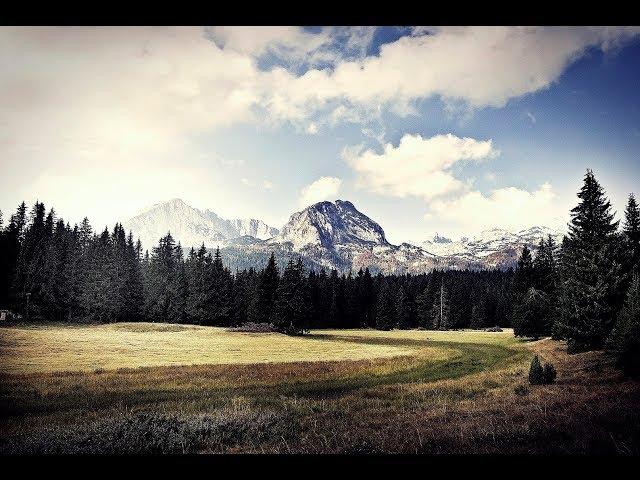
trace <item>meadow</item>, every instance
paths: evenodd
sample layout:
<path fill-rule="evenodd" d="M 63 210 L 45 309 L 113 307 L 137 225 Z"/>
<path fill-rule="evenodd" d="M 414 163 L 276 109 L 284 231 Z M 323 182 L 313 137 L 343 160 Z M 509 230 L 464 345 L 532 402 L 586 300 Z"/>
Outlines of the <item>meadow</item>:
<path fill-rule="evenodd" d="M 233 452 L 316 453 L 639 453 L 640 415 L 637 410 L 640 394 L 637 383 L 624 379 L 600 352 L 568 356 L 564 344 L 547 339 L 535 342 L 518 341 L 511 332 L 393 330 L 389 332 L 369 330 L 318 330 L 299 338 L 273 333 L 239 333 L 217 328 L 155 323 L 121 323 L 104 325 L 56 325 L 0 327 L 0 453 L 228 453 Z M 556 384 L 532 387 L 527 382 L 528 365 L 534 352 L 555 364 L 559 375 Z"/>

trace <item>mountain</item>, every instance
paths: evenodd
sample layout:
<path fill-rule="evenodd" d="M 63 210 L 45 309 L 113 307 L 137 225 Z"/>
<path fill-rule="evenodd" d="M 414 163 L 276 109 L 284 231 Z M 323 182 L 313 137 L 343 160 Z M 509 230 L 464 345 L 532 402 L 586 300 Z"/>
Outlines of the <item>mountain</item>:
<path fill-rule="evenodd" d="M 203 211 L 190 206 L 178 198 L 156 204 L 123 223 L 124 229 L 133 231 L 134 237 L 140 238 L 144 249 L 150 250 L 157 244 L 158 240 L 168 232 L 186 249 L 199 246 L 203 243 L 208 247 L 223 246 L 233 239 L 248 236 L 258 239 L 266 239 L 278 234 L 278 229 L 269 226 L 259 219 L 225 219 L 208 209 Z"/>
<path fill-rule="evenodd" d="M 398 246 L 389 243 L 381 226 L 360 211 L 349 201 L 336 200 L 335 202 L 319 202 L 293 214 L 278 235 L 263 242 L 255 242 L 249 245 L 237 246 L 229 246 L 223 250 L 233 268 L 262 267 L 267 256 L 273 252 L 281 266 L 292 257 L 301 257 L 308 268 L 337 269 L 342 272 L 368 267 L 374 272 L 397 273 L 412 272 L 429 270 L 441 264 L 437 257 L 416 246 L 405 244 Z"/>
<path fill-rule="evenodd" d="M 547 238 L 549 234 L 559 244 L 562 239 L 562 232 L 547 227 L 535 226 L 514 233 L 504 229 L 495 228 L 483 231 L 477 236 L 470 238 L 463 237 L 460 241 L 453 241 L 437 234 L 433 239 L 423 242 L 421 246 L 425 250 L 441 258 L 455 259 L 459 262 L 467 262 L 490 268 L 496 267 L 503 268 L 515 265 L 517 259 L 525 245 L 532 250 L 536 250 L 541 238 Z"/>
<path fill-rule="evenodd" d="M 439 234 L 419 246 L 406 243 L 395 245 L 389 243 L 381 226 L 354 206 L 351 202 L 342 200 L 318 202 L 292 215 L 280 231 L 257 219 L 223 219 L 211 210 L 199 210 L 188 205 L 178 198 L 155 205 L 142 212 L 123 225 L 140 238 L 145 249 L 151 249 L 168 230 L 186 249 L 204 244 L 209 248 L 221 247 L 224 263 L 233 270 L 253 267 L 259 269 L 263 268 L 272 252 L 281 269 L 290 259 L 300 257 L 308 269 L 335 269 L 344 273 L 368 267 L 373 273 L 420 273 L 434 269 L 451 269 L 506 268 L 513 266 L 525 245 L 535 251 L 540 239 L 550 234 L 559 243 L 562 233 L 545 227 L 534 227 L 516 232 L 496 228 L 484 231 L 474 237 L 454 241 Z"/>
<path fill-rule="evenodd" d="M 295 250 L 314 245 L 330 248 L 340 245 L 358 245 L 362 246 L 389 245 L 386 239 L 382 227 L 368 217 L 357 210 L 351 202 L 336 200 L 335 203 L 325 201 L 314 204 L 299 212 L 294 213 L 282 229 L 280 234 L 270 240 L 269 243 L 278 243 L 291 242 Z"/>

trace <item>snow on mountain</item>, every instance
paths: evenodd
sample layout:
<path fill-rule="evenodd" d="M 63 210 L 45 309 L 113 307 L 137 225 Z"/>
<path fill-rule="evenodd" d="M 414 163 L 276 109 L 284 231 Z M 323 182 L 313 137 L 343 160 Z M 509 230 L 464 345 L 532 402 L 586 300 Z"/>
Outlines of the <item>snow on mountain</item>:
<path fill-rule="evenodd" d="M 188 205 L 179 198 L 152 206 L 124 224 L 125 228 L 133 231 L 135 236 L 140 238 L 145 249 L 151 249 L 168 230 L 186 249 L 204 244 L 209 248 L 221 247 L 225 264 L 231 268 L 262 268 L 272 252 L 282 268 L 290 258 L 301 257 L 307 268 L 334 268 L 343 273 L 368 268 L 374 273 L 420 273 L 434 269 L 500 268 L 513 267 L 525 244 L 534 252 L 541 238 L 551 235 L 559 244 L 562 232 L 545 227 L 537 226 L 515 232 L 497 228 L 486 230 L 473 237 L 454 240 L 438 234 L 419 246 L 406 243 L 394 245 L 387 241 L 383 228 L 348 201 L 319 202 L 291 215 L 290 219 L 280 231 L 256 219 L 224 219 L 211 210 L 199 210 Z"/>
<path fill-rule="evenodd" d="M 431 240 L 423 242 L 422 247 L 427 251 L 440 257 L 476 263 L 486 267 L 506 267 L 515 263 L 524 245 L 535 251 L 541 238 L 547 238 L 550 234 L 556 243 L 560 242 L 563 236 L 562 232 L 547 227 L 535 226 L 514 233 L 504 229 L 496 228 L 483 231 L 478 235 L 471 238 L 463 238 L 458 241 L 454 241 L 437 235 Z"/>
<path fill-rule="evenodd" d="M 248 236 L 263 240 L 273 237 L 279 233 L 279 230 L 266 224 L 262 221 L 257 219 L 234 219 L 229 221 L 234 228 L 236 232 L 233 236 Z"/>
<path fill-rule="evenodd" d="M 339 245 L 388 245 L 383 229 L 379 225 L 357 210 L 351 202 L 336 200 L 335 203 L 324 201 L 310 206 L 299 212 L 294 213 L 278 235 L 268 242 L 273 243 L 291 242 L 295 250 L 299 250 L 305 246 L 318 245 L 329 248 Z"/>
<path fill-rule="evenodd" d="M 321 268 L 336 269 L 343 272 L 369 267 L 373 272 L 399 273 L 431 270 L 438 262 L 438 258 L 417 246 L 406 244 L 398 246 L 389 243 L 381 226 L 357 209 L 351 202 L 338 200 L 334 202 L 319 202 L 293 214 L 278 235 L 264 242 L 251 245 L 247 248 L 251 253 L 277 251 L 282 257 L 301 256 L 310 265 Z"/>
<path fill-rule="evenodd" d="M 203 211 L 190 206 L 178 198 L 156 204 L 146 209 L 123 224 L 125 229 L 133 231 L 134 237 L 140 238 L 144 249 L 150 249 L 157 244 L 158 240 L 168 232 L 186 249 L 204 244 L 208 247 L 224 246 L 228 241 L 240 237 L 248 236 L 263 240 L 278 234 L 278 230 L 257 219 L 225 219 L 208 209 Z"/>

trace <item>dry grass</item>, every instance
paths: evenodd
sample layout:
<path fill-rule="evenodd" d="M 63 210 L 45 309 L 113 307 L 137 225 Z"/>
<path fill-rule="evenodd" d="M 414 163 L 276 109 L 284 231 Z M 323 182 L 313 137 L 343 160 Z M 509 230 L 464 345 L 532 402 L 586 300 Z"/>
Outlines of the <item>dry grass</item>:
<path fill-rule="evenodd" d="M 292 351 L 280 353 L 289 360 L 274 363 L 153 366 L 88 372 L 40 372 L 13 374 L 0 373 L 0 452 L 124 452 L 147 451 L 159 453 L 202 452 L 413 453 L 601 453 L 638 454 L 640 442 L 640 384 L 624 379 L 599 352 L 568 356 L 562 343 L 549 340 L 527 343 L 515 340 L 511 332 L 465 332 L 334 330 L 315 331 L 310 338 L 291 338 L 270 334 L 251 335 L 180 326 L 161 326 L 179 331 L 157 331 L 154 324 L 127 324 L 87 328 L 106 329 L 108 336 L 125 334 L 124 339 L 181 336 L 207 338 L 199 341 L 210 345 L 215 339 L 256 346 L 263 341 Z M 527 382 L 528 365 L 534 351 L 558 369 L 557 384 L 532 387 Z M 325 352 L 368 352 L 370 358 L 328 361 Z M 311 344 L 317 361 L 291 361 Z M 377 352 L 402 351 L 402 355 L 381 356 Z M 144 446 L 134 440 L 145 437 Z"/>
<path fill-rule="evenodd" d="M 122 323 L 117 324 L 82 326 L 67 326 L 49 325 L 38 328 L 28 327 L 0 328 L 0 369 L 6 373 L 26 373 L 64 371 L 88 371 L 143 367 L 215 364 L 242 364 L 352 360 L 410 355 L 414 350 L 400 345 L 373 345 L 333 339 L 329 342 L 307 337 L 291 337 L 277 333 L 257 334 L 229 332 L 221 328 L 144 323 Z"/>

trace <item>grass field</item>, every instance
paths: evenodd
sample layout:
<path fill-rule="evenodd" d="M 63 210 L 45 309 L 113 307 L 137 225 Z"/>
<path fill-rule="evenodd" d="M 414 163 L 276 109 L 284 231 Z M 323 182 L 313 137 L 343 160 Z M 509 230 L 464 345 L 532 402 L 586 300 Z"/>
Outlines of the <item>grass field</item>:
<path fill-rule="evenodd" d="M 548 340 L 526 343 L 516 340 L 510 331 L 495 333 L 467 331 L 453 332 L 413 331 L 330 330 L 314 331 L 306 337 L 228 332 L 222 329 L 161 324 L 115 324 L 96 326 L 41 326 L 0 328 L 0 452 L 165 453 L 198 452 L 427 453 L 638 453 L 640 424 L 638 383 L 623 379 L 598 352 L 567 356 L 561 343 Z M 530 388 L 525 377 L 534 351 L 555 364 L 560 375 L 555 385 Z"/>

